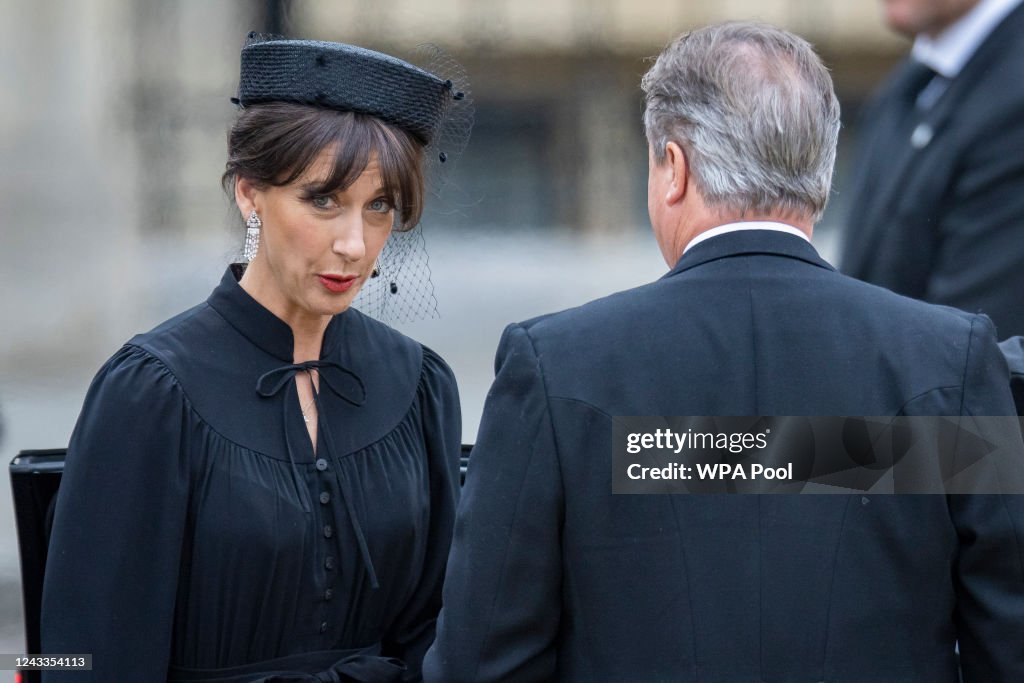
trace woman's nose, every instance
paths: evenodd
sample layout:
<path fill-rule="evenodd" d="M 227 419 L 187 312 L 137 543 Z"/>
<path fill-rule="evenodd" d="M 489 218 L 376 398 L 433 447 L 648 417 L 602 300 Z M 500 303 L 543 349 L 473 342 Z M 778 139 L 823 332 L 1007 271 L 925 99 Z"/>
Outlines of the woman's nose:
<path fill-rule="evenodd" d="M 346 215 L 339 218 L 335 227 L 335 232 L 332 250 L 346 260 L 353 262 L 361 260 L 365 255 L 366 251 L 364 239 L 364 232 L 363 219 L 360 212 L 352 212 L 352 215 Z"/>

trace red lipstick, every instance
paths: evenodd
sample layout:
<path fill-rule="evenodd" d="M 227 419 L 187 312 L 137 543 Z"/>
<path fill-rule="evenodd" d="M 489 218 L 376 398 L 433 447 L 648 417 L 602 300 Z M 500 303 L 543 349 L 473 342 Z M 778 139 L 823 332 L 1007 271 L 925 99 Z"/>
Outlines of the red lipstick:
<path fill-rule="evenodd" d="M 355 275 L 347 275 L 343 276 L 319 274 L 318 277 L 322 285 L 329 291 L 333 293 L 343 293 L 350 289 L 357 278 Z"/>

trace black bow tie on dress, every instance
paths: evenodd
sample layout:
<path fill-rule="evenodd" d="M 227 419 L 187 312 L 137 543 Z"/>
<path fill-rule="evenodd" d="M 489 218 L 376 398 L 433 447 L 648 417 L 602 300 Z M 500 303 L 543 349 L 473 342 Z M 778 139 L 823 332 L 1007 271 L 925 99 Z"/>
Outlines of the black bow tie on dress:
<path fill-rule="evenodd" d="M 317 371 L 322 381 L 338 396 L 354 406 L 362 406 L 366 398 L 365 387 L 360 377 L 353 372 L 333 361 L 325 360 L 317 360 L 294 364 L 285 365 L 265 373 L 258 379 L 257 390 L 262 397 L 270 397 L 276 394 L 299 372 Z"/>
<path fill-rule="evenodd" d="M 281 366 L 263 374 L 257 381 L 256 390 L 264 398 L 273 397 L 286 387 L 286 396 L 283 402 L 283 424 L 286 447 L 296 486 L 301 495 L 304 511 L 311 514 L 312 508 L 309 493 L 298 473 L 288 427 L 289 412 L 288 408 L 289 400 L 294 394 L 297 402 L 297 391 L 293 378 L 300 372 L 312 373 L 315 369 L 320 376 L 321 382 L 340 398 L 358 408 L 365 403 L 366 397 L 365 385 L 357 374 L 336 362 L 328 360 L 316 360 Z M 354 508 L 351 492 L 346 479 L 336 468 L 335 474 L 364 565 L 373 588 L 380 588 L 365 537 Z M 336 451 L 329 427 L 330 421 L 324 414 L 316 386 L 311 382 L 314 401 L 319 415 L 318 428 L 323 435 L 328 457 Z M 337 506 L 332 506 L 335 527 L 341 529 Z"/>

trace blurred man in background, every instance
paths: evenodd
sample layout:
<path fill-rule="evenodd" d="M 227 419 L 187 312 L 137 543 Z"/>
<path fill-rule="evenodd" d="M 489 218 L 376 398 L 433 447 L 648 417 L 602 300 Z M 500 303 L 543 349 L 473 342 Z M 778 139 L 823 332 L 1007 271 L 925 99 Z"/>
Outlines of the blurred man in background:
<path fill-rule="evenodd" d="M 862 119 L 860 151 L 852 186 L 841 267 L 845 273 L 905 295 L 991 316 L 1000 338 L 1024 334 L 1024 166 L 1024 8 L 1020 0 L 883 0 L 886 21 L 892 29 L 915 40 L 912 52 L 870 102 Z"/>

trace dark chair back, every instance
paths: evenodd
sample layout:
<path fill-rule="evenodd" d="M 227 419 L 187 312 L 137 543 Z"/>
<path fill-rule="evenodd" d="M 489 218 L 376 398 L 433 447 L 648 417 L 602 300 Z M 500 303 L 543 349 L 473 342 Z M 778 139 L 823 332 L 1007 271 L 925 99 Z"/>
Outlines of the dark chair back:
<path fill-rule="evenodd" d="M 64 464 L 65 449 L 29 450 L 20 452 L 10 464 L 10 472 L 19 548 L 24 620 L 26 639 L 26 653 L 40 654 L 40 612 L 45 565 L 56 497 Z M 39 671 L 22 671 L 23 683 L 38 683 L 42 679 Z"/>

